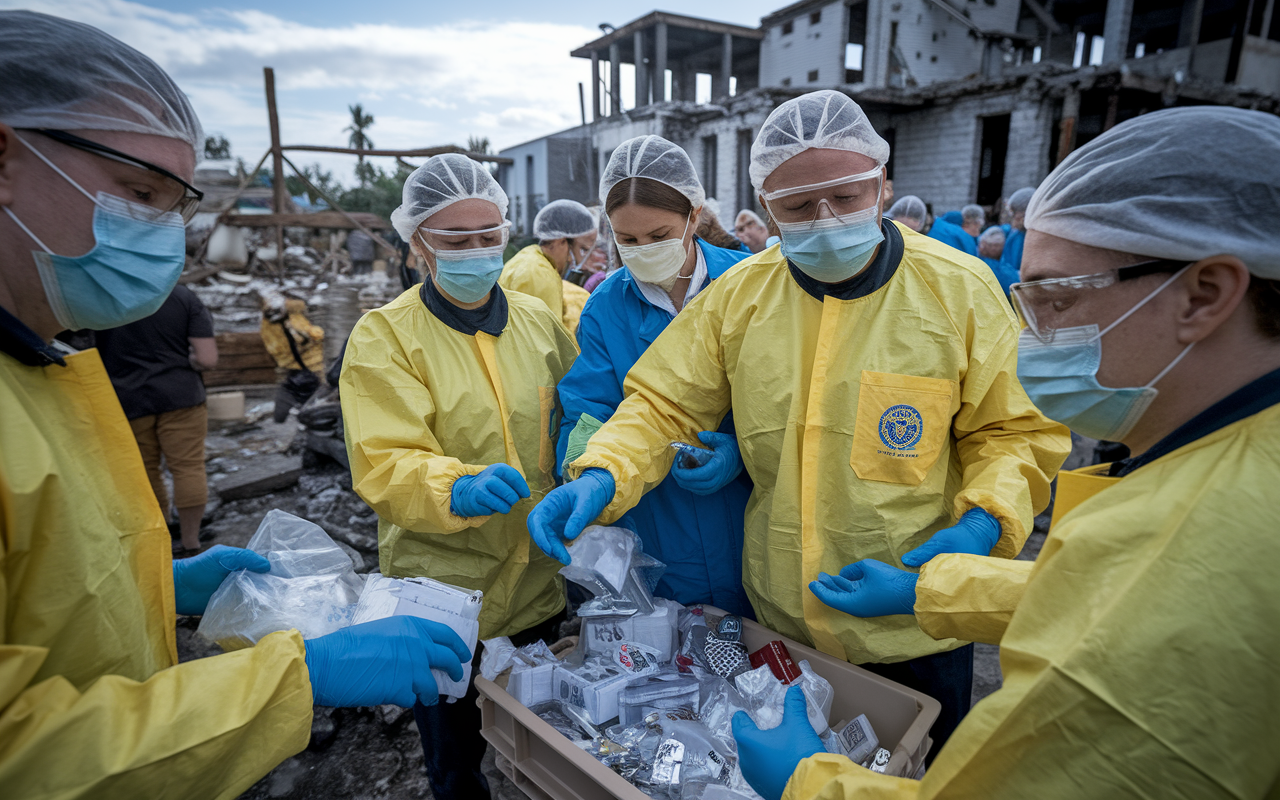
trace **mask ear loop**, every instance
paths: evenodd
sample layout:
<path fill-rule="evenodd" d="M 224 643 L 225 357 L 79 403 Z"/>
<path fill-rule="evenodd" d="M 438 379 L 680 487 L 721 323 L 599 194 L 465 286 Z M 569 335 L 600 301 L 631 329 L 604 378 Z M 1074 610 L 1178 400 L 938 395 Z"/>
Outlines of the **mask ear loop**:
<path fill-rule="evenodd" d="M 1116 327 L 1141 308 L 1183 274 L 1191 265 L 1189 264 L 1178 271 L 1124 314 L 1096 335 L 1091 341 L 1097 340 Z"/>
<path fill-rule="evenodd" d="M 15 137 L 20 141 L 38 157 L 43 162 L 73 186 L 92 202 L 97 205 L 98 201 L 91 195 L 77 182 L 56 165 L 37 149 L 32 146 L 21 136 L 15 133 Z"/>
<path fill-rule="evenodd" d="M 73 179 L 21 136 L 15 133 L 15 137 L 43 162 L 74 187 L 97 206 L 99 202 Z M 51 249 L 5 205 L 3 210 L 40 248 L 50 255 L 55 255 Z"/>

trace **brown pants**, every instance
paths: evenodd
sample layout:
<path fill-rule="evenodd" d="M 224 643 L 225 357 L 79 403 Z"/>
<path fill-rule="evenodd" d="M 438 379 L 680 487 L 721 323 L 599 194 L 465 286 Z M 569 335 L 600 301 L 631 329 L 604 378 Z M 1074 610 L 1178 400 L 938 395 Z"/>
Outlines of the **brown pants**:
<path fill-rule="evenodd" d="M 180 509 L 206 505 L 208 498 L 207 476 L 205 469 L 205 439 L 207 431 L 207 406 L 203 403 L 196 406 L 130 420 L 130 424 L 141 453 L 148 477 L 163 514 L 169 519 L 169 498 L 161 472 L 161 456 L 173 477 L 174 487 L 174 507 Z"/>

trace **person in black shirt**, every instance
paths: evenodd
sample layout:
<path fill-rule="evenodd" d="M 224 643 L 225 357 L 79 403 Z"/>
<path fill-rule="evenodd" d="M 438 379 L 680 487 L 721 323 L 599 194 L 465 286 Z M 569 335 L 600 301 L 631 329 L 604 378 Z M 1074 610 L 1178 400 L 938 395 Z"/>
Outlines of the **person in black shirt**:
<path fill-rule="evenodd" d="M 199 551 L 199 530 L 208 495 L 204 445 L 207 428 L 206 391 L 198 371 L 214 368 L 218 357 L 211 314 L 193 292 L 178 284 L 156 314 L 121 327 L 96 333 L 98 348 L 141 451 L 151 485 L 166 519 L 172 520 L 169 495 L 161 471 L 161 456 L 174 481 L 173 504 L 176 508 L 184 554 L 193 555 Z"/>

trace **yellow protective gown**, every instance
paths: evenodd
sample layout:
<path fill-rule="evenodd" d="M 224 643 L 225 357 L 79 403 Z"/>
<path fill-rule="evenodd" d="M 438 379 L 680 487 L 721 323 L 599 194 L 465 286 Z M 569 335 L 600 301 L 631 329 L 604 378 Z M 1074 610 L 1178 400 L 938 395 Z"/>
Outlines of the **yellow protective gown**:
<path fill-rule="evenodd" d="M 548 619 L 563 608 L 564 596 L 556 576 L 560 565 L 533 547 L 526 526 L 527 513 L 555 484 L 555 440 L 560 422 L 555 417 L 555 387 L 578 355 L 573 339 L 539 300 L 514 292 L 506 293 L 510 316 L 500 338 L 481 332 L 470 336 L 450 328 L 427 310 L 415 288 L 361 318 L 349 338 L 341 379 L 341 403 L 355 491 L 379 514 L 380 572 L 391 577 L 425 576 L 485 593 L 480 622 L 481 639 L 514 634 Z M 477 474 L 494 463 L 508 463 L 524 476 L 532 493 L 507 514 L 467 518 L 454 515 L 450 508 L 452 485 L 459 476 Z"/>
<path fill-rule="evenodd" d="M 1069 431 L 1043 417 L 1031 404 L 1016 377 L 1017 322 L 987 266 L 933 240 L 901 228 L 905 246 L 901 263 L 886 285 L 862 299 L 818 301 L 797 285 L 777 247 L 747 259 L 712 284 L 679 315 L 629 372 L 624 388 L 628 396 L 570 469 L 573 475 L 591 466 L 610 470 L 618 491 L 603 518 L 615 521 L 667 473 L 672 461 L 670 441 L 694 441 L 698 431 L 715 430 L 731 408 L 742 456 L 756 487 L 745 512 L 744 585 L 762 625 L 854 663 L 900 661 L 954 648 L 958 640 L 937 641 L 923 633 L 909 615 L 860 619 L 823 605 L 807 588 L 821 570 L 834 574 L 847 564 L 870 557 L 902 568 L 900 557 L 973 507 L 982 507 L 1002 521 L 1002 534 L 992 554 L 1009 559 L 1022 548 L 1035 513 L 1048 503 L 1050 481 L 1069 451 Z"/>
<path fill-rule="evenodd" d="M 305 368 L 318 374 L 324 372 L 323 353 L 324 330 L 310 321 L 305 314 L 306 307 L 302 300 L 290 299 L 285 302 L 288 313 L 285 323 L 302 358 L 304 365 L 300 366 L 286 338 L 284 330 L 280 323 L 262 319 L 260 326 L 260 334 L 265 347 L 280 369 L 291 370 Z"/>
<path fill-rule="evenodd" d="M 532 244 L 518 251 L 504 266 L 498 282 L 503 288 L 533 296 L 541 300 L 572 334 L 576 334 L 577 323 L 589 294 L 586 290 L 563 280 L 558 269 L 545 255 L 538 244 Z"/>
<path fill-rule="evenodd" d="M 567 281 L 562 281 L 563 297 L 563 304 L 562 321 L 566 328 L 575 336 L 584 306 L 591 294 L 585 289 Z"/>
<path fill-rule="evenodd" d="M 309 739 L 313 703 L 301 637 L 294 631 L 271 634 L 253 648 L 177 665 L 170 539 L 129 426 L 96 349 L 68 357 L 66 366 L 29 367 L 0 352 L 0 795 L 9 798 L 235 798 L 284 759 L 304 749 Z"/>
<path fill-rule="evenodd" d="M 819 755 L 802 762 L 788 785 L 787 800 L 968 798 L 1062 800 L 1109 798 L 1192 798 L 1202 800 L 1280 797 L 1280 641 L 1275 629 L 1280 600 L 1280 510 L 1274 491 L 1280 480 L 1280 406 L 1273 406 L 1153 461 L 1084 500 L 1052 529 L 1038 560 L 1004 574 L 992 570 L 963 591 L 945 588 L 958 560 L 992 561 L 972 556 L 939 556 L 920 573 L 916 611 L 922 626 L 975 637 L 1000 630 L 1007 609 L 997 609 L 995 622 L 981 621 L 990 594 L 1018 601 L 1000 640 L 1004 687 L 976 705 L 952 736 L 921 783 L 876 775 L 836 756 Z"/>

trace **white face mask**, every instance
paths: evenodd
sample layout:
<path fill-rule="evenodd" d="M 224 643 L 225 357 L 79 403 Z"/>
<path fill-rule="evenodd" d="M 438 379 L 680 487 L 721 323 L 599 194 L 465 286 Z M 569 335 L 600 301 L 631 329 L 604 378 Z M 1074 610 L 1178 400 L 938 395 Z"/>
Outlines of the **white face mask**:
<path fill-rule="evenodd" d="M 691 214 L 686 221 L 686 225 L 679 238 L 668 239 L 644 245 L 625 245 L 616 242 L 623 264 L 629 269 L 635 279 L 645 283 L 654 284 L 669 292 L 675 284 L 688 256 L 684 241 L 691 219 Z"/>

